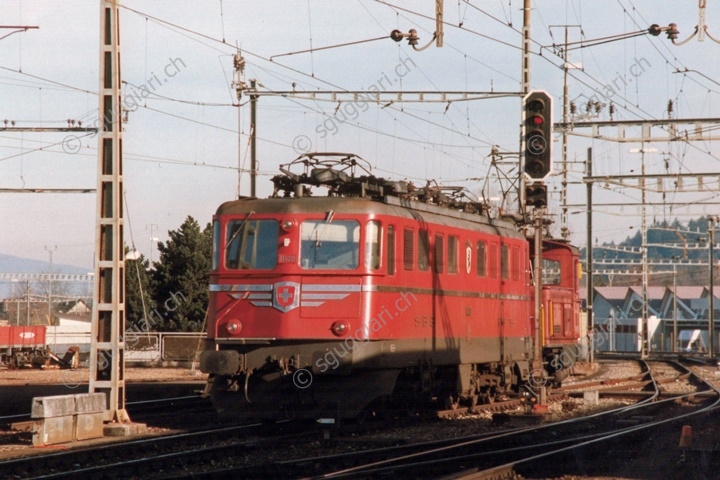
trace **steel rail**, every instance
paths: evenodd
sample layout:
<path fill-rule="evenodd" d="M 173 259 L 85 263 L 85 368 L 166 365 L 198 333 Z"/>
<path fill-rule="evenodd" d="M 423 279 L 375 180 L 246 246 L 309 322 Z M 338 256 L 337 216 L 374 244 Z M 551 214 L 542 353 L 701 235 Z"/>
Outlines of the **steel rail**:
<path fill-rule="evenodd" d="M 399 466 L 392 466 L 391 464 L 438 453 L 474 444 L 478 444 L 493 439 L 501 438 L 506 435 L 501 435 L 477 441 L 458 443 L 452 446 L 418 452 L 412 454 L 371 463 L 325 474 L 314 478 L 342 478 L 357 475 L 387 473 L 394 470 Z M 617 416 L 640 408 L 653 407 L 669 402 L 675 402 L 679 399 L 693 397 L 701 392 L 695 392 L 664 400 L 657 400 L 661 394 L 657 380 L 654 376 L 647 362 L 640 360 L 645 366 L 645 376 L 650 375 L 654 390 L 650 397 L 633 405 L 591 415 L 526 429 L 525 431 L 537 431 L 546 428 L 551 428 L 594 419 L 607 415 L 613 415 Z M 419 468 L 440 463 L 448 462 L 448 460 L 466 460 L 468 458 L 488 455 L 492 453 L 484 453 L 473 455 L 464 455 L 451 459 L 445 458 L 433 461 L 413 464 Z M 586 437 L 574 437 L 572 441 L 582 440 L 582 444 L 588 444 L 608 438 L 608 434 L 596 434 Z M 525 445 L 521 449 L 542 447 L 548 443 L 534 443 Z M 499 467 L 495 467 L 507 472 L 508 466 L 516 464 L 512 462 Z M 638 427 L 629 427 L 621 431 L 625 433 L 635 431 Z M 494 453 L 506 453 L 517 449 L 505 449 Z M 563 451 L 578 447 L 575 445 L 558 450 Z M 543 455 L 550 455 L 554 452 L 549 452 Z M 490 469 L 487 473 L 493 473 Z"/>
<path fill-rule="evenodd" d="M 536 455 L 488 469 L 472 473 L 470 476 L 458 476 L 453 478 L 459 479 L 480 478 L 491 478 L 495 475 L 507 473 L 519 465 L 543 459 L 554 455 L 589 446 L 598 443 L 650 428 L 678 421 L 714 411 L 720 409 L 720 389 L 715 387 L 692 372 L 685 368 L 689 372 L 716 393 L 718 397 L 711 405 L 702 408 L 696 411 L 683 414 L 667 419 L 649 422 L 639 425 L 623 429 L 596 439 L 588 440 L 572 446 L 563 448 L 557 450 Z M 690 398 L 701 392 L 695 392 L 693 393 L 671 399 L 655 402 L 657 404 L 670 401 L 674 402 L 678 399 L 685 398 Z"/>

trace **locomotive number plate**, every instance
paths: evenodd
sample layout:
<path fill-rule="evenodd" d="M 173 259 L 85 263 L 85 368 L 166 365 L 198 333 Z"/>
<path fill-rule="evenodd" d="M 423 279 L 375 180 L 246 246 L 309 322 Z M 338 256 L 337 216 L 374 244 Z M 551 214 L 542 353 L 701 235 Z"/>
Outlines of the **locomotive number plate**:
<path fill-rule="evenodd" d="M 415 327 L 434 327 L 435 321 L 434 323 L 434 318 L 433 316 L 417 315 L 415 317 Z"/>

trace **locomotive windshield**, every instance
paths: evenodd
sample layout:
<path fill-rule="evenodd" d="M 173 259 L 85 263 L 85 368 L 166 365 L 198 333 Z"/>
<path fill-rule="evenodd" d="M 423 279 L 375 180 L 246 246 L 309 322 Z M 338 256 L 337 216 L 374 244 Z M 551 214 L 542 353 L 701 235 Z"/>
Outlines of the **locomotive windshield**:
<path fill-rule="evenodd" d="M 542 281 L 543 285 L 560 285 L 561 281 L 561 266 L 560 262 L 556 260 L 552 260 L 543 258 L 542 261 L 543 264 L 542 271 L 543 276 Z"/>
<path fill-rule="evenodd" d="M 226 250 L 225 259 L 227 269 L 270 269 L 275 268 L 277 259 L 279 224 L 274 220 L 246 220 L 233 220 L 228 223 L 226 232 Z"/>
<path fill-rule="evenodd" d="M 359 222 L 352 220 L 337 220 L 333 221 L 321 220 L 307 220 L 301 223 L 301 268 L 306 269 L 354 269 L 358 267 L 359 251 Z"/>

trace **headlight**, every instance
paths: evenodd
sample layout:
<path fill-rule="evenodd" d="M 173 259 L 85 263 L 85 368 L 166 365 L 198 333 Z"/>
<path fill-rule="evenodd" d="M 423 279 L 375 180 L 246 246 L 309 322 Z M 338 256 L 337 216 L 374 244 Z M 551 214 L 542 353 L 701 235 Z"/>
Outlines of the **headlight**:
<path fill-rule="evenodd" d="M 236 335 L 240 333 L 242 329 L 242 324 L 237 320 L 233 319 L 228 322 L 225 327 L 228 333 L 232 335 Z"/>
<path fill-rule="evenodd" d="M 331 326 L 331 330 L 333 334 L 339 337 L 342 336 L 348 331 L 349 327 L 347 323 L 343 321 L 335 321 Z"/>

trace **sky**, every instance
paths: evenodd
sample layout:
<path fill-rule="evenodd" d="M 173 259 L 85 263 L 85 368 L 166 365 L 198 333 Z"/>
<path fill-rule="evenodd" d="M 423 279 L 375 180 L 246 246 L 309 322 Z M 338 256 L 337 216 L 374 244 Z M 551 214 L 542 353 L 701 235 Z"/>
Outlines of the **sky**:
<path fill-rule="evenodd" d="M 245 60 L 244 80 L 256 79 L 261 91 L 366 90 L 520 92 L 522 0 L 445 2 L 444 46 L 415 51 L 406 43 L 386 38 L 393 29 L 418 31 L 421 47 L 431 41 L 435 26 L 433 1 L 309 0 L 121 1 L 121 58 L 127 121 L 124 125 L 125 242 L 157 261 L 153 237 L 163 242 L 189 215 L 205 226 L 220 203 L 249 193 L 249 108 L 247 95 L 241 96 L 239 109 L 233 83 L 233 56 L 239 49 Z M 494 199 L 502 197 L 503 185 L 490 159 L 491 147 L 505 153 L 503 171 L 510 171 L 517 162 L 521 100 L 517 94 L 463 102 L 419 103 L 336 102 L 260 96 L 257 111 L 258 196 L 272 194 L 271 176 L 304 151 L 335 151 L 356 153 L 371 164 L 376 175 L 422 183 L 432 179 L 447 185 L 460 185 Z M 2 24 L 40 27 L 0 39 L 0 121 L 14 121 L 17 126 L 62 127 L 71 119 L 90 126 L 97 118 L 100 1 L 4 0 L 0 5 Z M 594 118 L 609 121 L 612 100 L 615 120 L 666 119 L 671 99 L 675 118 L 712 117 L 720 94 L 720 46 L 708 38 L 675 46 L 664 35 L 647 35 L 569 50 L 569 96 L 581 113 L 589 97 L 606 105 Z M 697 3 L 665 0 L 545 0 L 533 2 L 531 88 L 546 90 L 554 99 L 555 121 L 562 119 L 563 59 L 556 45 L 564 42 L 566 24 L 570 43 L 640 31 L 652 24 L 678 24 L 680 42 L 690 36 L 698 22 Z M 54 262 L 91 268 L 94 254 L 95 194 L 0 193 L 0 253 L 45 260 L 52 248 Z M 58 133 L 0 132 L 0 189 L 97 187 L 97 137 Z M 582 180 L 587 148 L 593 147 L 593 172 L 597 176 L 640 173 L 643 154 L 632 153 L 640 144 L 614 143 L 570 135 L 568 147 L 568 191 L 570 240 L 585 246 L 585 187 Z M 600 184 L 594 188 L 594 237 L 601 243 L 632 237 L 640 226 L 640 189 Z M 647 189 L 648 221 L 688 219 L 717 212 L 718 180 L 705 178 L 699 193 L 691 193 L 698 181 L 686 178 L 681 187 L 665 180 L 666 194 Z M 657 142 L 646 144 L 645 166 L 647 173 L 716 172 L 720 153 L 712 142 Z M 549 178 L 552 232 L 560 234 L 560 175 Z M 720 2 L 707 2 L 707 32 L 720 39 Z M 555 171 L 561 170 L 561 135 L 557 133 L 553 144 Z M 285 54 L 346 43 L 353 45 L 303 53 Z M 0 38 L 14 30 L 1 29 Z"/>

